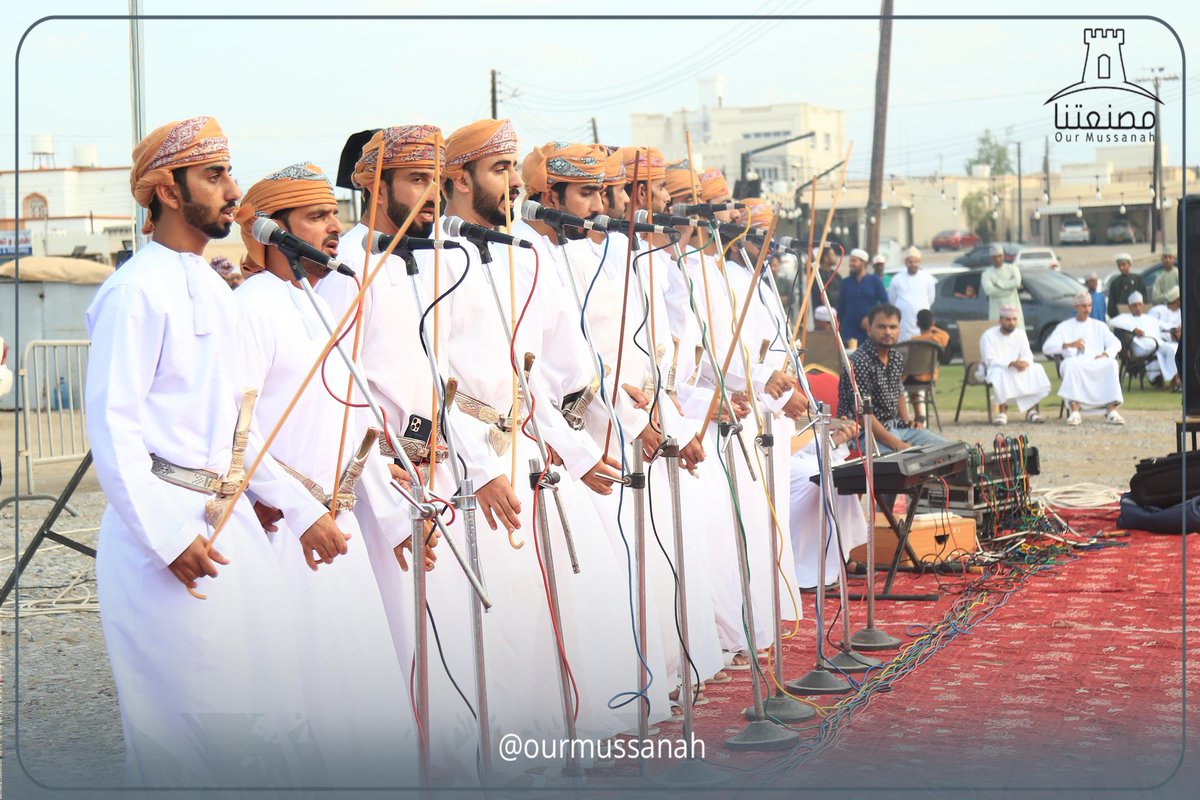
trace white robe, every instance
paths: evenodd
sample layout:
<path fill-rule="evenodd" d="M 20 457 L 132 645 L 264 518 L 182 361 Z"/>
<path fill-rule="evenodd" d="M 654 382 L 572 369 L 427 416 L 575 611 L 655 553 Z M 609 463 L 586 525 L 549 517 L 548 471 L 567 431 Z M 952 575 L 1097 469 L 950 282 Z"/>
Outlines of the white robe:
<path fill-rule="evenodd" d="M 1015 401 L 1020 412 L 1024 413 L 1036 405 L 1050 393 L 1051 385 L 1043 365 L 1034 362 L 1032 352 L 1025 332 L 1019 328 L 1006 335 L 998 325 L 985 331 L 980 340 L 982 361 L 978 369 L 993 390 L 994 401 L 1000 405 Z M 1023 371 L 1008 366 L 1015 360 L 1024 360 L 1028 365 Z"/>
<path fill-rule="evenodd" d="M 900 341 L 907 341 L 919 333 L 916 318 L 918 311 L 932 308 L 936 295 L 936 279 L 920 269 L 915 275 L 903 270 L 893 276 L 888 287 L 889 300 L 901 310 L 901 322 Z"/>
<path fill-rule="evenodd" d="M 285 539 L 282 556 L 290 581 L 292 606 L 314 633 L 314 645 L 296 667 L 302 674 L 313 740 L 310 783 L 343 786 L 383 786 L 413 784 L 419 779 L 416 761 L 416 728 L 405 677 L 391 643 L 387 619 L 360 528 L 353 513 L 342 510 L 336 519 L 340 528 L 351 536 L 345 554 L 312 573 L 297 540 L 302 532 L 290 528 L 286 517 L 277 524 Z M 282 416 L 329 336 L 303 290 L 265 271 L 249 278 L 235 293 L 241 315 L 248 383 L 261 388 L 256 412 L 263 423 L 273 426 Z M 333 491 L 335 466 L 341 444 L 340 476 L 373 420 L 360 409 L 351 409 L 345 439 L 339 443 L 344 407 L 331 397 L 321 379 L 313 379 L 300 395 L 270 448 L 271 456 L 319 485 L 327 496 Z M 369 457 L 356 494 L 370 494 L 379 527 L 391 535 L 385 546 L 394 547 L 408 537 L 408 506 L 389 488 L 390 476 L 382 456 L 377 451 Z M 328 354 L 323 378 L 334 393 L 344 397 L 349 371 L 337 352 Z M 325 301 L 317 298 L 327 318 L 336 323 Z"/>
<path fill-rule="evenodd" d="M 811 588 L 817 586 L 820 557 L 820 486 L 809 479 L 820 471 L 815 442 L 812 441 L 792 455 L 790 467 L 790 499 L 791 537 L 794 560 L 795 579 L 799 586 Z M 825 580 L 828 585 L 836 581 L 840 567 L 853 548 L 866 543 L 868 531 L 867 521 L 860 496 L 839 494 L 833 490 L 834 506 L 838 519 L 838 528 L 834 527 L 832 520 L 827 521 L 826 536 Z M 841 463 L 849 457 L 849 449 L 844 445 L 833 448 L 831 467 Z"/>
<path fill-rule="evenodd" d="M 1121 348 L 1120 342 L 1106 324 L 1089 317 L 1082 321 L 1072 318 L 1059 323 L 1043 346 L 1043 352 L 1048 356 L 1062 355 L 1062 381 L 1058 394 L 1064 400 L 1078 403 L 1085 408 L 1104 408 L 1110 404 L 1123 402 L 1117 358 Z M 1073 342 L 1082 339 L 1084 344 L 1083 352 L 1073 347 L 1064 347 L 1064 342 Z"/>
<path fill-rule="evenodd" d="M 1136 329 L 1142 330 L 1144 335 L 1135 337 L 1132 342 L 1133 353 L 1137 356 L 1145 356 L 1153 353 L 1156 359 L 1147 365 L 1147 374 L 1151 377 L 1161 374 L 1165 381 L 1173 381 L 1178 373 L 1175 357 L 1178 349 L 1178 343 L 1171 341 L 1168 331 L 1164 330 L 1158 318 L 1148 314 L 1134 315 L 1128 311 L 1110 320 L 1110 327 L 1132 332 Z"/>
<path fill-rule="evenodd" d="M 1017 309 L 1018 329 L 1024 330 L 1023 310 L 1019 294 L 1022 283 L 1020 270 L 1016 265 L 1007 263 L 999 267 L 991 266 L 984 270 L 980 279 L 981 291 L 987 296 L 989 305 L 989 319 L 999 319 L 1000 309 L 1003 305 L 1013 305 Z"/>
<path fill-rule="evenodd" d="M 1155 305 L 1149 310 L 1148 314 L 1158 320 L 1162 329 L 1169 334 L 1174 329 L 1181 328 L 1182 322 L 1181 308 L 1177 308 L 1173 310 L 1166 305 Z"/>
<path fill-rule="evenodd" d="M 150 452 L 184 468 L 229 471 L 233 433 L 244 386 L 237 312 L 232 294 L 203 258 L 149 243 L 101 286 L 86 315 L 91 344 L 86 395 L 87 422 L 96 471 L 109 503 L 101 523 L 96 567 L 101 619 L 121 709 L 128 781 L 145 785 L 289 784 L 304 781 L 303 753 L 296 762 L 293 744 L 304 739 L 306 706 L 297 672 L 311 635 L 291 609 L 278 550 L 283 533 L 264 534 L 247 497 L 241 498 L 215 546 L 230 561 L 215 578 L 198 579 L 198 589 L 208 600 L 193 599 L 166 567 L 199 535 L 210 535 L 203 516 L 208 496 L 166 483 L 151 473 Z M 326 511 L 265 456 L 249 488 L 304 530 Z M 253 428 L 245 464 L 252 463 L 262 439 Z"/>

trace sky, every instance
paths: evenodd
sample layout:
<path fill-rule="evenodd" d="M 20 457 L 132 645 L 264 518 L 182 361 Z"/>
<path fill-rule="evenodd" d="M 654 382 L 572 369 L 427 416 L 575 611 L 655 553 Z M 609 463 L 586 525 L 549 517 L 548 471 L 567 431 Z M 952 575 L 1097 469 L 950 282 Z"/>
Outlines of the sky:
<path fill-rule="evenodd" d="M 601 6 L 606 14 L 742 14 L 746 19 L 524 20 L 228 20 L 146 21 L 144 30 L 147 128 L 200 113 L 216 116 L 231 141 L 234 172 L 244 186 L 280 166 L 309 159 L 332 173 L 347 133 L 388 124 L 431 122 L 449 131 L 489 114 L 489 70 L 499 70 L 500 115 L 512 118 L 525 148 L 553 139 L 590 141 L 590 117 L 595 117 L 602 142 L 628 144 L 630 114 L 665 112 L 698 105 L 698 78 L 722 76 L 726 105 L 804 102 L 845 110 L 847 139 L 855 142 L 848 177 L 866 178 L 870 159 L 879 22 L 874 19 L 766 19 L 766 15 L 874 15 L 881 5 L 871 0 L 770 0 L 662 2 L 611 0 L 599 6 L 532 1 L 443 0 L 437 3 L 366 0 L 264 2 L 260 0 L 143 0 L 143 14 L 247 15 L 400 14 L 577 15 Z M 1190 128 L 1197 131 L 1195 79 L 1186 75 L 1182 49 L 1200 43 L 1200 18 L 1191 2 L 1144 0 L 1135 10 L 1161 19 L 1098 20 L 1100 16 L 1129 14 L 1128 2 L 895 0 L 895 14 L 1031 15 L 1088 13 L 1088 18 L 1067 20 L 925 19 L 894 22 L 885 173 L 914 176 L 960 173 L 985 127 L 1022 144 L 1027 172 L 1039 170 L 1045 136 L 1055 133 L 1049 95 L 1078 79 L 1084 65 L 1083 27 L 1125 28 L 1124 64 L 1131 81 L 1159 67 L 1182 80 L 1163 84 L 1161 114 L 1168 165 L 1182 161 L 1185 86 Z M 52 134 L 59 166 L 69 165 L 74 145 L 95 144 L 102 165 L 127 165 L 132 144 L 128 20 L 48 20 L 25 31 L 44 15 L 127 15 L 129 0 L 42 0 L 37 4 L 6 3 L 0 37 L 9 53 L 0 89 L 7 124 L 0 128 L 0 169 L 30 166 L 31 134 Z M 1050 143 L 1051 167 L 1093 159 L 1095 145 Z M 1200 163 L 1200 148 L 1192 148 L 1187 163 Z"/>

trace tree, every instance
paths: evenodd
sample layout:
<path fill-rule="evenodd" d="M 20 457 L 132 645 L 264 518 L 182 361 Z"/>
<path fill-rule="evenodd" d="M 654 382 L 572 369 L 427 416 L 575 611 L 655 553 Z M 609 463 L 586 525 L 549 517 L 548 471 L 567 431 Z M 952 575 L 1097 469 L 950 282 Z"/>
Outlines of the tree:
<path fill-rule="evenodd" d="M 989 129 L 985 129 L 977 141 L 977 153 L 964 164 L 968 175 L 976 165 L 983 164 L 990 165 L 992 176 L 1014 174 L 1014 168 L 1009 156 L 1008 145 L 1008 137 L 1012 128 L 1005 130 L 1005 141 L 1000 141 Z"/>
<path fill-rule="evenodd" d="M 991 226 L 992 221 L 987 196 L 983 190 L 979 190 L 963 197 L 961 201 L 962 210 L 967 219 L 968 227 L 986 240 L 990 240 Z"/>

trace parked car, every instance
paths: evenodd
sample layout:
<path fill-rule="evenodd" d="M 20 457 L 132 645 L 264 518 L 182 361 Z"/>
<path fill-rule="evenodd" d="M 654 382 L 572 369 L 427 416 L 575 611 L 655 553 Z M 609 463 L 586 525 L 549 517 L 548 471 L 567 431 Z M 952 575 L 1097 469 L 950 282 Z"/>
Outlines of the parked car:
<path fill-rule="evenodd" d="M 1022 273 L 1022 287 L 1020 295 L 1026 330 L 1032 348 L 1038 352 L 1057 324 L 1074 314 L 1073 297 L 1079 290 L 1079 282 L 1061 272 L 1037 268 L 1032 268 Z M 988 320 L 988 298 L 979 290 L 983 269 L 972 269 L 962 273 L 944 276 L 938 281 L 935 300 L 932 310 L 937 325 L 950 333 L 950 341 L 945 351 L 944 361 L 962 353 L 958 324 L 960 320 Z"/>
<path fill-rule="evenodd" d="M 1132 223 L 1127 220 L 1114 220 L 1108 227 L 1106 231 L 1106 242 L 1111 244 L 1120 243 L 1136 244 L 1138 240 L 1137 233 Z"/>
<path fill-rule="evenodd" d="M 1016 266 L 1023 270 L 1029 268 L 1050 268 L 1052 264 L 1060 264 L 1059 260 L 1055 253 L 1050 248 L 1030 247 L 1018 252 L 1012 262 Z"/>
<path fill-rule="evenodd" d="M 1011 263 L 1015 260 L 1017 254 L 1025 249 L 1023 245 L 1007 242 L 994 242 L 992 243 L 978 246 L 966 253 L 956 258 L 953 263 L 968 268 L 985 267 L 991 264 L 990 248 L 997 243 L 1003 247 L 1005 261 Z"/>
<path fill-rule="evenodd" d="M 976 247 L 980 242 L 980 237 L 974 232 L 963 229 L 943 230 L 933 237 L 931 244 L 934 251 L 938 252 L 942 250 L 961 250 Z"/>
<path fill-rule="evenodd" d="M 1086 220 L 1075 217 L 1067 217 L 1060 223 L 1059 238 L 1061 244 L 1089 244 L 1091 240 L 1090 232 Z"/>

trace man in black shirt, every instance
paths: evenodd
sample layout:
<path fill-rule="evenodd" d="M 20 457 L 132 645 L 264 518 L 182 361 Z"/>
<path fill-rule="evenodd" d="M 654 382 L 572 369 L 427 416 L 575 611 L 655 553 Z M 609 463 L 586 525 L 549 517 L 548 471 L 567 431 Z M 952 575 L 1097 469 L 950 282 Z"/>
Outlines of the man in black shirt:
<path fill-rule="evenodd" d="M 892 304 L 879 304 L 868 313 L 868 337 L 849 358 L 860 394 L 863 398 L 872 397 L 874 416 L 872 430 L 881 452 L 886 453 L 907 449 L 915 445 L 940 444 L 946 440 L 928 430 L 910 427 L 907 410 L 902 397 L 903 387 L 904 357 L 892 350 L 899 338 L 901 312 Z M 853 388 L 848 373 L 843 370 L 838 388 L 838 416 L 857 421 Z M 860 437 L 860 450 L 864 437 Z"/>
<path fill-rule="evenodd" d="M 1139 275 L 1131 274 L 1132 258 L 1128 253 L 1118 253 L 1115 257 L 1120 273 L 1112 278 L 1108 285 L 1107 313 L 1110 318 L 1115 317 L 1122 312 L 1118 308 L 1119 304 L 1128 305 L 1128 298 L 1134 291 L 1145 297 L 1147 293 L 1143 278 Z"/>

